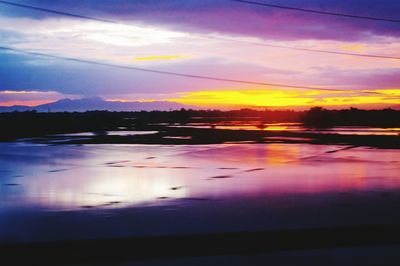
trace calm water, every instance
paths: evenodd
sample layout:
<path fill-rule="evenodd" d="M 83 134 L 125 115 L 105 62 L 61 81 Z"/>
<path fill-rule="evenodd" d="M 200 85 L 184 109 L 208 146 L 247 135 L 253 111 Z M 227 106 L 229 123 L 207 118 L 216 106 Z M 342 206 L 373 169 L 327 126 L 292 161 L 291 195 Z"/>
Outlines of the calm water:
<path fill-rule="evenodd" d="M 279 123 L 265 124 L 265 126 L 260 127 L 260 121 L 230 121 L 228 122 L 221 122 L 215 123 L 212 127 L 216 129 L 243 130 L 252 130 L 275 131 L 289 131 L 293 132 L 314 133 L 334 134 L 349 135 L 400 135 L 400 128 L 389 128 L 367 127 L 357 126 L 335 127 L 323 129 L 315 129 L 307 128 L 303 126 L 299 123 Z M 209 128 L 211 127 L 209 123 L 191 123 L 184 125 L 174 125 L 174 127 L 184 127 L 205 128 Z"/>
<path fill-rule="evenodd" d="M 155 125 L 161 125 L 175 127 L 204 128 L 226 129 L 231 130 L 251 130 L 276 131 L 284 131 L 308 133 L 336 134 L 345 135 L 400 135 L 400 128 L 389 128 L 367 127 L 356 126 L 336 127 L 321 129 L 306 128 L 299 123 L 275 123 L 267 124 L 261 127 L 259 121 L 229 121 L 227 122 L 221 122 L 210 125 L 210 123 L 189 123 L 184 125 L 178 124 L 174 124 L 170 125 L 163 123 Z M 129 136 L 140 135 L 155 134 L 159 131 L 146 131 L 124 130 L 114 130 L 116 131 L 94 132 L 85 132 L 62 134 L 50 135 L 54 137 L 66 138 L 71 137 L 92 137 L 100 134 L 112 136 Z"/>
<path fill-rule="evenodd" d="M 12 143 L 0 143 L 0 242 L 12 242 L 160 234 L 171 234 L 302 227 L 369 224 L 388 224 L 399 223 L 398 204 L 400 197 L 400 150 L 385 150 L 360 147 L 354 148 L 343 146 L 298 144 L 235 144 L 184 146 L 136 145 L 46 145 L 16 142 Z"/>

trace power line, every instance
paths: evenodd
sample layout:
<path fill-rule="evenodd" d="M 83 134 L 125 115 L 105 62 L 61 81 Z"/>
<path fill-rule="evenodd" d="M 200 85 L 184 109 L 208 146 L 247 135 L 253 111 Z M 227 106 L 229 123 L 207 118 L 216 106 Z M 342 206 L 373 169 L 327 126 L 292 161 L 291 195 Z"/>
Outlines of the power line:
<path fill-rule="evenodd" d="M 13 2 L 5 1 L 0 1 L 1 4 L 9 5 L 11 6 L 28 9 L 45 12 L 65 16 L 77 18 L 89 20 L 100 22 L 113 23 L 117 23 L 117 22 L 110 20 L 88 16 L 76 14 L 50 9 L 43 8 L 35 6 L 22 4 Z"/>
<path fill-rule="evenodd" d="M 43 53 L 28 51 L 21 49 L 0 46 L 0 50 L 10 51 L 27 55 L 37 56 L 70 61 L 81 63 L 96 65 L 121 69 L 131 70 L 151 73 L 189 78 L 226 82 L 242 84 L 257 85 L 274 87 L 291 88 L 301 89 L 316 90 L 330 91 L 349 92 L 348 90 L 328 88 L 322 88 L 306 86 L 289 85 L 289 84 L 272 83 L 244 80 L 224 78 L 209 76 L 176 72 L 167 71 L 151 69 L 108 63 L 76 58 L 54 55 Z M 356 91 L 360 93 L 371 94 L 380 94 L 380 93 L 365 91 Z"/>
<path fill-rule="evenodd" d="M 349 56 L 353 56 L 370 58 L 385 59 L 400 60 L 400 57 L 393 56 L 389 56 L 373 54 L 353 53 L 336 51 L 315 49 L 280 45 L 270 44 L 259 42 L 244 41 L 235 39 L 219 37 L 211 36 L 204 36 L 196 35 L 197 38 L 208 39 L 212 39 L 219 40 L 227 42 L 233 42 L 254 45 L 269 47 L 295 50 L 309 52 L 331 54 Z M 50 9 L 42 8 L 35 6 L 28 5 L 22 4 L 6 1 L 0 1 L 0 4 L 4 4 L 13 6 L 23 8 L 55 14 L 65 16 L 88 20 L 99 22 L 130 26 L 129 24 L 123 23 L 113 20 L 77 14 L 66 12 Z"/>
<path fill-rule="evenodd" d="M 365 57 L 370 58 L 387 59 L 400 60 L 400 57 L 371 54 L 354 53 L 329 50 L 325 50 L 308 48 L 304 48 L 291 46 L 279 45 L 265 43 L 261 42 L 247 41 L 221 37 L 207 36 L 202 36 L 199 38 L 205 38 L 219 40 L 229 42 L 233 41 L 235 42 L 252 45 L 269 47 L 286 49 L 302 51 L 309 52 L 318 53 L 322 53 L 340 55 L 350 56 Z"/>
<path fill-rule="evenodd" d="M 400 23 L 400 19 L 395 19 L 379 17 L 364 16 L 351 14 L 334 12 L 327 11 L 323 11 L 311 9 L 300 8 L 289 6 L 270 4 L 262 2 L 253 1 L 245 0 L 229 0 L 231 1 L 243 3 L 248 4 L 261 6 L 275 8 L 304 12 L 325 15 L 336 16 L 352 18 L 357 19 L 371 20 L 378 21 L 392 22 L 396 23 Z"/>

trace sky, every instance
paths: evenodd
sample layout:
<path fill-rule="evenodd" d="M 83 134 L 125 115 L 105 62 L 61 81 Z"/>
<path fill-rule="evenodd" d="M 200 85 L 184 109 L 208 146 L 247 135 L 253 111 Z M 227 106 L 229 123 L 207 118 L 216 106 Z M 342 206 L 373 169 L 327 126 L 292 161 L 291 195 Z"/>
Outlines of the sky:
<path fill-rule="evenodd" d="M 100 97 L 107 100 L 120 101 L 143 101 L 164 100 L 208 108 L 268 107 L 273 108 L 308 108 L 312 106 L 322 106 L 328 108 L 346 108 L 350 107 L 373 108 L 400 106 L 400 59 L 375 58 L 313 52 L 275 47 L 280 46 L 333 51 L 337 52 L 381 55 L 391 57 L 400 57 L 400 23 L 349 18 L 308 13 L 253 5 L 227 0 L 119 0 L 109 1 L 87 0 L 14 0 L 14 2 L 69 13 L 115 21 L 120 23 L 110 23 L 83 19 L 0 4 L 0 46 L 26 51 L 138 68 L 273 84 L 291 85 L 310 88 L 295 88 L 287 86 L 236 83 L 159 74 L 31 55 L 13 51 L 0 49 L 0 105 L 37 105 L 65 98 Z M 329 0 L 256 0 L 265 3 L 364 16 L 382 17 L 400 20 L 400 0 L 353 0 L 349 1 Z"/>

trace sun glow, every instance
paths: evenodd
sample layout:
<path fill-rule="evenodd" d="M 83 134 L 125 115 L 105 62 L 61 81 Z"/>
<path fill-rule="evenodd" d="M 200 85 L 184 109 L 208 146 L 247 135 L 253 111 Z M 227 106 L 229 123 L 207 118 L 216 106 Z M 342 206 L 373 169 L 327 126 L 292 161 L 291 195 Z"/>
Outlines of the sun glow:
<path fill-rule="evenodd" d="M 173 39 L 185 36 L 183 33 L 177 32 L 151 27 L 145 27 L 137 25 L 131 25 L 113 24 L 97 22 L 92 22 L 86 23 L 77 26 L 75 30 L 79 32 L 82 36 L 84 33 L 85 39 L 111 45 L 120 46 L 140 46 L 171 42 Z"/>
<path fill-rule="evenodd" d="M 365 50 L 366 49 L 366 45 L 365 44 L 357 43 L 355 44 L 340 44 L 338 47 L 343 50 L 348 51 L 357 52 L 361 52 Z"/>
<path fill-rule="evenodd" d="M 330 92 L 314 90 L 310 91 L 280 90 L 217 90 L 190 92 L 184 94 L 179 98 L 169 99 L 169 100 L 185 104 L 209 107 L 228 106 L 281 107 L 290 107 L 328 106 L 342 106 L 372 104 L 400 104 L 400 90 L 394 89 L 390 90 L 383 90 L 369 91 L 378 94 L 365 94 L 362 92 Z"/>
<path fill-rule="evenodd" d="M 168 60 L 172 60 L 185 59 L 190 57 L 178 55 L 151 55 L 153 56 L 137 57 L 133 59 L 136 61 L 155 61 Z"/>

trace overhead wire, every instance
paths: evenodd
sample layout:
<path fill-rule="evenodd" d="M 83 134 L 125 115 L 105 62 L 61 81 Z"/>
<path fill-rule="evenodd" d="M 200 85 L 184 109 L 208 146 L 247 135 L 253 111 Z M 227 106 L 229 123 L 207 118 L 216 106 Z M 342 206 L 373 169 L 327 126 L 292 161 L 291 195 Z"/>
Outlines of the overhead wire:
<path fill-rule="evenodd" d="M 263 2 L 248 0 L 230 0 L 230 1 L 253 5 L 261 6 L 265 7 L 283 9 L 288 10 L 295 11 L 325 15 L 334 16 L 345 17 L 355 19 L 372 20 L 376 21 L 380 21 L 396 23 L 400 23 L 400 19 L 393 19 L 391 18 L 377 17 L 360 15 L 344 13 L 328 11 L 324 11 L 313 9 L 300 8 L 291 6 L 272 4 Z"/>
<path fill-rule="evenodd" d="M 385 59 L 400 60 L 400 56 L 392 56 L 375 54 L 355 53 L 338 51 L 330 50 L 318 49 L 299 47 L 284 45 L 273 44 L 257 41 L 258 42 L 253 41 L 241 40 L 216 36 L 204 35 L 195 35 L 196 38 L 207 39 L 211 39 L 218 40 L 226 42 L 233 42 L 245 44 L 276 48 L 296 50 L 306 52 L 321 53 L 337 55 L 351 56 L 371 58 L 381 59 Z M 82 19 L 99 22 L 130 26 L 129 24 L 118 21 L 102 18 L 97 17 L 78 14 L 51 9 L 43 8 L 41 7 L 23 4 L 7 1 L 0 0 L 0 4 L 10 5 L 11 6 L 39 11 L 64 16 Z"/>
<path fill-rule="evenodd" d="M 339 89 L 307 86 L 287 84 L 275 83 L 271 83 L 260 81 L 256 81 L 237 79 L 224 78 L 212 76 L 194 74 L 160 70 L 154 69 L 134 67 L 134 66 L 123 65 L 110 63 L 70 57 L 55 55 L 45 53 L 30 51 L 10 47 L 0 46 L 0 50 L 18 53 L 27 55 L 44 57 L 49 58 L 58 59 L 88 64 L 115 68 L 129 70 L 158 74 L 191 78 L 206 80 L 210 80 L 224 82 L 234 83 L 241 84 L 256 85 L 272 87 L 289 88 L 301 89 L 314 90 L 331 91 L 340 92 L 354 92 L 366 94 L 379 94 L 381 93 L 370 91 L 358 91 Z"/>

